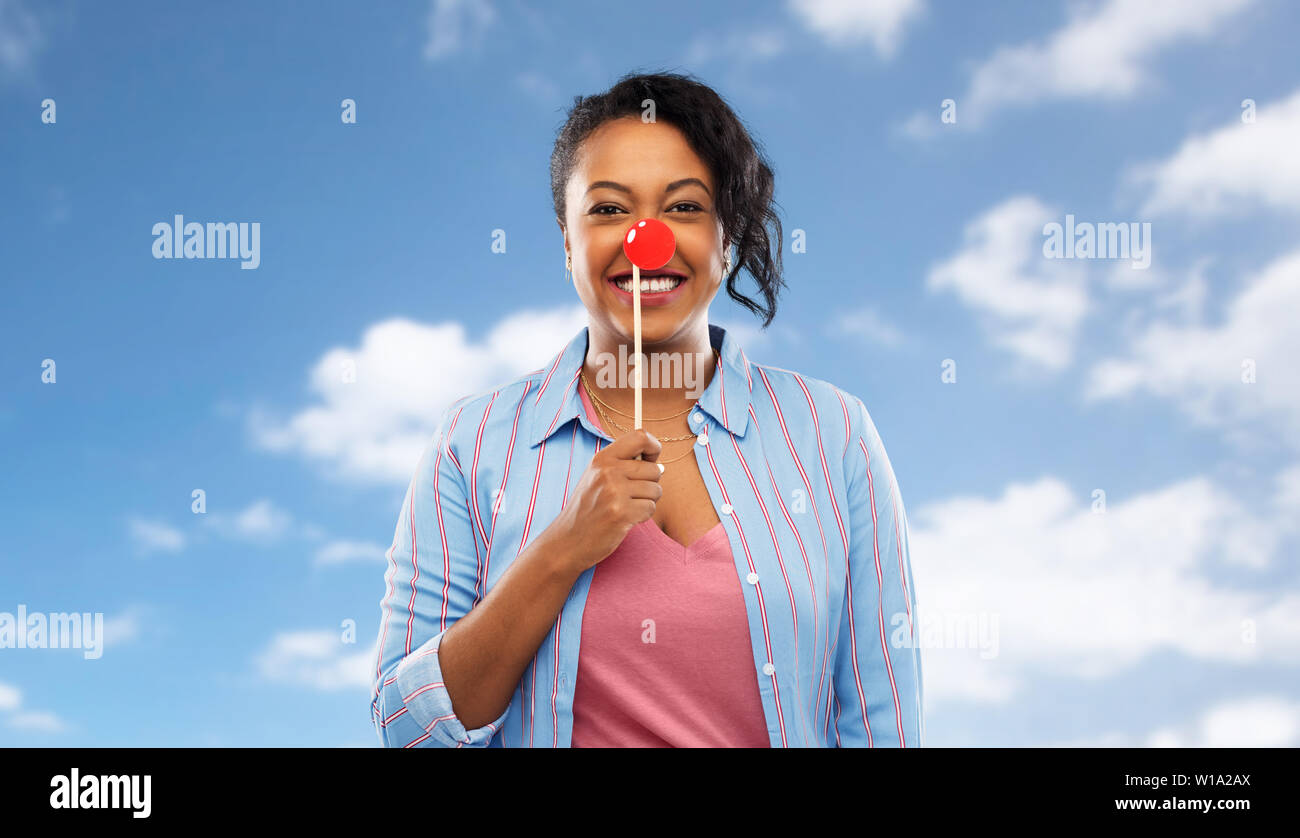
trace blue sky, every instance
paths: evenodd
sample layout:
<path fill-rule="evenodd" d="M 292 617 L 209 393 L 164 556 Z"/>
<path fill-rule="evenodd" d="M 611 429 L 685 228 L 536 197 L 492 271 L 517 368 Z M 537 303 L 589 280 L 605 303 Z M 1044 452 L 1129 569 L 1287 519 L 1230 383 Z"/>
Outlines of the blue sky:
<path fill-rule="evenodd" d="M 1300 66 L 1293 59 L 1300 9 L 1281 0 L 963 4 L 925 1 L 662 4 L 653 23 L 618 5 L 470 1 L 367 4 L 105 4 L 0 0 L 0 467 L 8 489 L 0 513 L 0 612 L 101 612 L 106 620 L 104 655 L 93 661 L 74 649 L 0 649 L 0 745 L 374 745 L 366 670 L 376 633 L 386 550 L 414 462 L 443 404 L 540 366 L 585 320 L 564 271 L 547 170 L 554 136 L 574 95 L 600 92 L 628 70 L 687 70 L 719 90 L 762 143 L 776 170 L 789 290 L 770 329 L 722 297 L 711 319 L 735 330 L 751 358 L 827 379 L 864 399 L 888 449 L 908 512 L 919 609 L 937 631 L 925 653 L 928 745 L 1300 745 L 1300 583 L 1296 565 L 1300 515 L 1300 236 Z M 153 259 L 153 226 L 181 213 L 189 220 L 260 223 L 260 267 L 225 260 Z M 1151 224 L 1152 264 L 1043 257 L 1043 225 L 1069 215 L 1083 222 Z M 970 624 L 990 631 L 979 649 L 956 641 Z M 356 124 L 340 120 L 342 99 L 356 101 Z M 807 252 L 789 251 L 793 230 L 805 231 Z M 506 253 L 491 250 L 495 229 L 507 233 Z"/>

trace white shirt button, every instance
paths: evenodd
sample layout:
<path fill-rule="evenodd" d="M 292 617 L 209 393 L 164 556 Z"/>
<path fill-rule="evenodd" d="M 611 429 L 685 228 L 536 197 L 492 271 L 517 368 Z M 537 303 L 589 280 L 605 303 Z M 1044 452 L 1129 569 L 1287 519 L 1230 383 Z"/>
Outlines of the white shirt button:
<path fill-rule="evenodd" d="M 731 515 L 733 511 L 733 507 L 728 503 L 723 503 L 720 508 L 721 513 L 725 515 Z"/>
<path fill-rule="evenodd" d="M 757 573 L 750 572 L 747 577 L 747 582 L 752 585 L 756 585 L 759 578 Z"/>
<path fill-rule="evenodd" d="M 700 433 L 697 437 L 697 444 L 705 447 L 708 443 L 708 437 L 707 433 Z"/>
<path fill-rule="evenodd" d="M 771 675 L 774 673 L 775 669 L 774 665 L 770 662 L 766 662 L 763 666 L 762 670 L 765 675 Z"/>
<path fill-rule="evenodd" d="M 693 412 L 691 415 L 691 420 L 696 423 L 700 423 L 703 419 L 703 415 L 698 412 Z"/>

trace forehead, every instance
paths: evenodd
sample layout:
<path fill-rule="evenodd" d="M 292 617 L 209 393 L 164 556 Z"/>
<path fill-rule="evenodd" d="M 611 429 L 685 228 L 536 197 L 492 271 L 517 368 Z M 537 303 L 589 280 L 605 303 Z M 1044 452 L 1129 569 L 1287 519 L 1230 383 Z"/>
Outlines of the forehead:
<path fill-rule="evenodd" d="M 639 184 L 658 188 L 670 181 L 686 177 L 699 177 L 713 189 L 713 180 L 706 164 L 692 149 L 679 129 L 667 122 L 643 123 L 639 117 L 632 116 L 606 122 L 585 139 L 577 156 L 569 188 L 584 192 L 591 181 L 613 180 L 636 188 Z"/>

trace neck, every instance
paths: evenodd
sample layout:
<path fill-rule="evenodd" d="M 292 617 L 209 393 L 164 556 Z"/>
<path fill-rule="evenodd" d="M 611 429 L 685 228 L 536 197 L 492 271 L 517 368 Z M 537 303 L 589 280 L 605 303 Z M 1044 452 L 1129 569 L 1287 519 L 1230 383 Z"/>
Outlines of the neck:
<path fill-rule="evenodd" d="M 716 359 L 710 341 L 707 321 L 703 319 L 667 340 L 653 343 L 642 340 L 642 398 L 643 416 L 663 416 L 684 409 L 700 397 L 711 381 L 716 367 Z M 583 369 L 587 385 L 595 390 L 605 402 L 629 414 L 633 414 L 635 378 L 632 341 L 603 329 L 589 325 L 587 352 Z"/>

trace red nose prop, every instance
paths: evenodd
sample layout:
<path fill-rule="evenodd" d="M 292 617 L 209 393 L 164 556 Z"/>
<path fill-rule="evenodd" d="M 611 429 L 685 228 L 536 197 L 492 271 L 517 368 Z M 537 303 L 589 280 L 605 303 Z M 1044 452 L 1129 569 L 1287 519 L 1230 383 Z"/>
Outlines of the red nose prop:
<path fill-rule="evenodd" d="M 634 265 L 643 270 L 654 270 L 662 267 L 670 261 L 675 252 L 675 238 L 670 227 L 664 223 L 654 218 L 647 218 L 635 222 L 628 230 L 625 236 L 623 247 L 625 254 Z"/>

